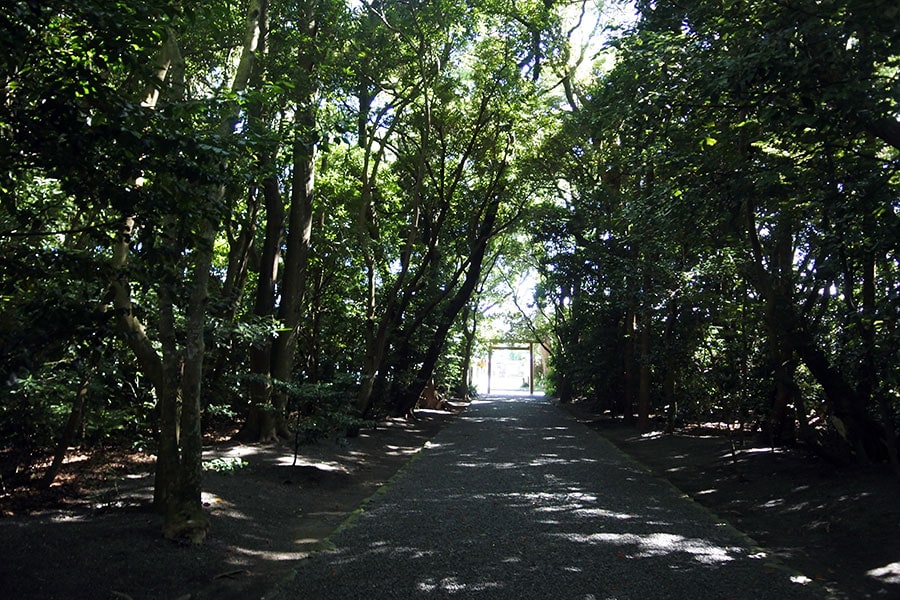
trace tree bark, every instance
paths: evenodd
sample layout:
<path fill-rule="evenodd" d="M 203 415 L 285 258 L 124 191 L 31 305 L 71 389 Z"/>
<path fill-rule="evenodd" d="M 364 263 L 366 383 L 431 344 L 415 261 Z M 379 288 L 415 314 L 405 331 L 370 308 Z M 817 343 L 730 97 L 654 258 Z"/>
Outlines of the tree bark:
<path fill-rule="evenodd" d="M 794 255 L 793 232 L 794 226 L 789 216 L 781 214 L 773 234 L 775 241 L 770 269 L 774 271 L 772 284 L 777 290 L 776 294 L 764 298 L 765 306 L 765 320 L 773 377 L 774 389 L 766 426 L 772 447 L 791 445 L 796 441 L 795 422 L 792 411 L 796 411 L 799 398 L 799 389 L 795 381 L 796 366 L 793 349 L 783 334 L 778 322 L 779 300 L 793 303 L 794 288 L 793 279 L 793 259 Z"/>
<path fill-rule="evenodd" d="M 286 244 L 285 265 L 278 316 L 282 327 L 274 340 L 272 350 L 272 377 L 279 382 L 292 382 L 293 372 L 307 282 L 308 263 L 313 215 L 316 150 L 316 139 L 296 139 L 294 147 L 294 168 L 291 205 L 288 217 L 289 227 Z M 289 434 L 285 420 L 285 412 L 288 401 L 288 393 L 282 389 L 274 389 L 271 405 L 275 415 L 276 435 L 283 436 Z M 306 108 L 302 117 L 307 137 L 314 135 L 315 108 L 311 105 Z"/>
<path fill-rule="evenodd" d="M 228 227 L 229 247 L 226 275 L 222 287 L 222 295 L 224 306 L 221 312 L 222 317 L 228 321 L 233 320 L 241 299 L 244 290 L 256 233 L 256 226 L 259 210 L 259 197 L 262 192 L 254 186 L 247 192 L 247 216 L 236 235 Z"/>
<path fill-rule="evenodd" d="M 678 415 L 677 383 L 678 355 L 676 348 L 677 341 L 675 333 L 678 329 L 679 307 L 678 299 L 673 295 L 668 302 L 663 341 L 665 355 L 663 360 L 665 372 L 663 378 L 662 388 L 663 402 L 666 407 L 666 433 L 674 433 Z"/>
<path fill-rule="evenodd" d="M 119 327 L 156 391 L 160 412 L 160 427 L 154 495 L 155 506 L 164 513 L 163 533 L 168 538 L 200 543 L 206 537 L 209 522 L 201 503 L 202 441 L 200 424 L 201 406 L 201 387 L 205 350 L 204 331 L 206 323 L 209 278 L 215 240 L 221 219 L 218 208 L 225 196 L 225 188 L 200 187 L 192 191 L 201 214 L 196 236 L 184 239 L 172 233 L 178 229 L 170 226 L 175 215 L 165 216 L 162 228 L 166 248 L 175 256 L 182 257 L 174 269 L 188 272 L 187 299 L 176 299 L 172 288 L 164 281 L 158 283 L 160 355 L 150 342 L 139 320 L 133 314 L 126 273 L 130 241 L 135 225 L 135 216 L 125 216 L 113 246 L 114 304 Z M 149 88 L 141 104 L 154 109 L 164 85 L 168 83 L 175 99 L 181 99 L 184 89 L 184 64 L 174 32 L 170 30 L 156 67 L 158 82 Z M 251 0 L 248 4 L 244 45 L 232 88 L 233 93 L 244 90 L 253 70 L 263 1 Z M 220 125 L 218 134 L 232 135 L 239 113 L 236 104 Z M 175 319 L 177 300 L 182 300 L 186 324 L 180 332 Z"/>
<path fill-rule="evenodd" d="M 634 424 L 634 409 L 636 393 L 635 379 L 636 329 L 635 323 L 637 310 L 634 301 L 629 301 L 628 308 L 625 314 L 625 321 L 623 363 L 623 391 L 618 403 L 618 409 L 627 424 Z"/>
<path fill-rule="evenodd" d="M 649 314 L 649 308 L 645 306 L 640 325 L 640 359 L 638 393 L 638 428 L 642 431 L 648 431 L 650 427 L 651 389 L 651 330 Z"/>
<path fill-rule="evenodd" d="M 299 26 L 310 42 L 298 51 L 297 64 L 301 73 L 295 104 L 296 136 L 292 147 L 293 163 L 290 206 L 287 216 L 287 231 L 284 241 L 284 268 L 279 287 L 276 292 L 273 265 L 278 258 L 270 252 L 278 247 L 274 245 L 263 258 L 266 275 L 265 288 L 258 292 L 267 296 L 263 301 L 258 295 L 258 307 L 265 311 L 274 306 L 276 295 L 279 299 L 276 315 L 280 328 L 266 348 L 257 349 L 252 363 L 254 394 L 249 414 L 240 434 L 243 438 L 267 441 L 290 436 L 286 416 L 289 394 L 286 388 L 292 382 L 305 293 L 313 214 L 318 139 L 316 131 L 319 87 L 313 48 L 318 32 L 317 8 L 314 2 L 302 4 L 305 13 Z M 283 218 L 279 218 L 277 213 L 267 217 L 267 242 L 271 232 L 273 244 L 276 230 Z M 274 208 L 276 188 L 267 192 Z"/>
<path fill-rule="evenodd" d="M 254 315 L 261 317 L 274 317 L 277 279 L 284 227 L 284 206 L 277 179 L 272 175 L 264 180 L 262 187 L 266 212 L 265 235 L 260 259 L 254 308 Z M 250 349 L 250 365 L 251 378 L 249 384 L 250 406 L 248 415 L 237 437 L 244 440 L 257 441 L 267 441 L 276 437 L 276 425 L 271 410 L 270 403 L 272 391 L 271 370 L 272 340 L 266 339 L 263 343 L 254 345 Z"/>
<path fill-rule="evenodd" d="M 460 400 L 467 401 L 470 397 L 470 379 L 469 375 L 476 336 L 478 311 L 477 306 L 473 308 L 470 303 L 464 307 L 461 317 L 464 341 L 463 348 L 463 355 L 460 367 L 460 373 L 459 380 L 457 384 L 456 395 Z M 471 318 L 471 328 L 468 326 Z"/>
<path fill-rule="evenodd" d="M 89 388 L 89 380 L 85 379 L 78 387 L 67 421 L 59 440 L 51 464 L 40 480 L 37 487 L 41 489 L 49 489 L 59 472 L 65 458 L 68 448 L 72 443 L 79 428 L 83 424 L 85 406 Z"/>
<path fill-rule="evenodd" d="M 202 506 L 202 442 L 201 419 L 201 391 L 205 349 L 204 331 L 206 322 L 209 278 L 212 263 L 214 242 L 218 228 L 218 219 L 210 214 L 205 219 L 192 267 L 181 361 L 180 409 L 177 413 L 176 443 L 175 454 L 165 462 L 178 466 L 174 478 L 177 483 L 165 499 L 164 536 L 173 540 L 188 540 L 195 544 L 204 541 L 209 527 L 209 520 Z"/>

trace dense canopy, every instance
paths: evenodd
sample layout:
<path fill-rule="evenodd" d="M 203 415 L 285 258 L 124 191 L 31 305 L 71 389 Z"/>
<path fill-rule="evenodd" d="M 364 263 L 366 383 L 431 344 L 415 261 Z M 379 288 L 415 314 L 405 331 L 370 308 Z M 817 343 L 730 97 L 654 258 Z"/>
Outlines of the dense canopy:
<path fill-rule="evenodd" d="M 547 389 L 565 401 L 586 398 L 642 428 L 712 422 L 759 431 L 776 445 L 802 443 L 839 461 L 898 461 L 900 365 L 900 9 L 893 0 L 638 1 L 632 8 L 589 1 L 221 0 L 199 2 L 11 1 L 0 10 L 0 335 L 2 487 L 26 479 L 49 486 L 68 447 L 114 441 L 156 454 L 156 500 L 171 538 L 203 539 L 207 525 L 200 501 L 202 432 L 227 420 L 251 441 L 355 431 L 371 419 L 411 413 L 425 388 L 466 396 L 488 306 L 500 304 L 523 273 L 536 281 L 533 298 L 516 297 L 505 338 L 538 339 L 550 357 Z M 37 459 L 55 454 L 51 468 L 33 469 Z"/>

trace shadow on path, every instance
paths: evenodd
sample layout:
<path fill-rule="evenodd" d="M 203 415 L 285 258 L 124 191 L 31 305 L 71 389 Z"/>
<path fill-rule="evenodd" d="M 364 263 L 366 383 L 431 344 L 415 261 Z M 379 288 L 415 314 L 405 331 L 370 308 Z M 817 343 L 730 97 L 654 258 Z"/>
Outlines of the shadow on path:
<path fill-rule="evenodd" d="M 283 584 L 270 598 L 521 598 L 640 599 L 664 598 L 719 599 L 812 598 L 821 597 L 799 577 L 774 565 L 746 538 L 682 496 L 667 483 L 653 477 L 609 443 L 543 399 L 524 396 L 487 397 L 474 402 L 464 414 L 440 433 L 384 494 L 374 499 L 356 521 L 333 537 L 334 549 L 314 556 L 300 564 L 292 580 Z"/>

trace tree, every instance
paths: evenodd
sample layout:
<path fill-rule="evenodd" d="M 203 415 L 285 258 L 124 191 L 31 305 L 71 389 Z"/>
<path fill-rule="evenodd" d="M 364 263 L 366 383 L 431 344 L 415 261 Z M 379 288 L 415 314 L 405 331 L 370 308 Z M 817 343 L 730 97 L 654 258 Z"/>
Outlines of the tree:
<path fill-rule="evenodd" d="M 376 408 L 376 398 L 388 399 L 390 412 L 402 415 L 410 410 L 433 373 L 449 332 L 478 285 L 490 241 L 505 227 L 507 210 L 514 215 L 517 191 L 507 188 L 508 169 L 517 133 L 527 133 L 520 114 L 532 93 L 511 61 L 517 50 L 517 30 L 487 8 L 459 17 L 457 29 L 441 29 L 436 13 L 419 11 L 414 15 L 372 6 L 367 26 L 383 26 L 399 39 L 413 69 L 399 69 L 400 85 L 389 79 L 378 89 L 373 76 L 365 74 L 363 87 L 368 91 L 359 106 L 372 107 L 379 92 L 385 96 L 383 111 L 375 112 L 375 126 L 359 137 L 365 141 L 358 232 L 365 252 L 369 286 L 366 333 L 367 356 L 357 408 L 364 416 Z M 373 186 L 388 149 L 397 159 L 385 165 L 400 188 L 391 200 L 376 206 Z M 391 210 L 395 205 L 407 218 L 396 230 L 376 227 L 379 208 Z M 507 38 L 485 39 L 476 34 L 489 23 L 509 33 Z M 401 249 L 398 254 L 383 253 L 381 267 L 376 262 L 389 233 Z M 379 278 L 385 281 L 381 295 L 374 284 Z M 380 295 L 383 305 L 377 310 Z"/>
<path fill-rule="evenodd" d="M 864 351 L 867 376 L 855 371 L 842 356 L 840 338 L 871 345 L 873 329 L 858 326 L 832 312 L 839 279 L 861 283 L 845 287 L 844 301 L 866 298 L 868 307 L 876 307 L 871 262 L 863 254 L 854 266 L 840 257 L 849 247 L 833 241 L 834 211 L 862 226 L 857 231 L 883 257 L 883 270 L 894 272 L 895 259 L 885 243 L 897 225 L 888 207 L 895 192 L 889 165 L 896 161 L 896 147 L 891 141 L 893 101 L 887 91 L 896 64 L 897 32 L 840 3 L 807 11 L 787 5 L 713 7 L 702 2 L 676 6 L 670 3 L 641 4 L 642 18 L 635 30 L 616 42 L 617 64 L 590 92 L 590 99 L 572 118 L 589 136 L 560 137 L 569 156 L 582 156 L 600 172 L 582 185 L 578 167 L 562 164 L 564 177 L 577 192 L 575 208 L 605 206 L 605 229 L 575 213 L 569 234 L 579 251 L 599 242 L 620 241 L 627 262 L 637 261 L 623 287 L 652 310 L 626 303 L 626 333 L 632 320 L 630 312 L 651 324 L 665 319 L 665 337 L 678 339 L 678 321 L 663 316 L 661 297 L 677 298 L 668 314 L 677 318 L 682 300 L 692 301 L 683 282 L 700 282 L 709 257 L 737 256 L 740 267 L 736 274 L 751 285 L 750 300 L 763 303 L 766 309 L 733 314 L 762 319 L 767 334 L 774 391 L 764 417 L 775 439 L 794 439 L 795 425 L 788 413 L 800 414 L 796 427 L 802 427 L 811 413 L 826 411 L 854 454 L 862 460 L 895 446 L 893 408 L 881 413 L 881 434 L 877 434 L 870 394 L 873 374 L 880 372 L 874 354 Z M 803 403 L 795 381 L 798 359 L 822 387 L 827 403 L 820 409 Z M 603 260 L 603 255 L 588 253 L 586 266 Z M 854 105 L 854 97 L 865 97 L 862 113 Z M 629 383 L 633 366 L 625 366 L 627 399 Z M 851 209 L 843 198 L 859 198 Z M 641 345 L 649 340 L 641 329 Z M 672 365 L 652 369 L 671 371 Z M 851 74 L 839 80 L 835 73 Z"/>
<path fill-rule="evenodd" d="M 20 91 L 7 100 L 9 133 L 24 137 L 40 123 L 41 137 L 13 146 L 23 160 L 27 156 L 32 170 L 56 180 L 90 221 L 115 230 L 108 257 L 110 314 L 156 394 L 160 416 L 154 501 L 164 514 L 166 536 L 201 541 L 208 525 L 200 503 L 200 413 L 208 290 L 216 236 L 223 213 L 225 166 L 232 147 L 229 138 L 238 117 L 238 105 L 231 101 L 197 101 L 177 32 L 181 21 L 177 11 L 163 3 L 133 8 L 119 3 L 111 8 L 63 2 L 42 8 L 20 5 L 15 25 L 32 40 L 36 53 L 16 56 L 7 89 Z M 245 43 L 230 89 L 235 95 L 244 89 L 252 71 L 259 4 L 251 2 L 247 11 Z M 23 183 L 24 161 L 17 161 L 13 184 Z M 147 315 L 142 307 L 156 305 L 155 313 Z"/>
<path fill-rule="evenodd" d="M 329 49 L 321 41 L 334 34 L 341 17 L 339 8 L 332 3 L 306 2 L 277 16 L 281 29 L 276 47 L 287 55 L 276 59 L 285 63 L 285 79 L 291 91 L 288 98 L 294 117 L 291 153 L 290 182 L 281 182 L 274 170 L 274 157 L 270 155 L 269 172 L 260 186 L 265 199 L 266 215 L 265 237 L 259 266 L 254 313 L 258 317 L 274 316 L 279 325 L 276 336 L 251 350 L 252 400 L 250 413 L 243 430 L 243 436 L 262 441 L 288 435 L 284 417 L 288 400 L 285 386 L 292 382 L 297 346 L 301 330 L 309 260 L 316 190 L 315 185 L 321 124 L 318 117 L 324 65 Z M 282 190 L 289 190 L 290 202 L 285 204 Z M 283 272 L 278 276 L 278 263 L 284 255 Z"/>

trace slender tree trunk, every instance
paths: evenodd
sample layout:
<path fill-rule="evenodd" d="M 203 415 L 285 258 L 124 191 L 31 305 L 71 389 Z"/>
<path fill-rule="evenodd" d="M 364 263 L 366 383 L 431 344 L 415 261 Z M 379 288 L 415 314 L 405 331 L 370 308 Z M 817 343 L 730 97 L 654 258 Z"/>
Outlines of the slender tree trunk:
<path fill-rule="evenodd" d="M 790 445 L 795 442 L 795 420 L 792 412 L 798 404 L 799 389 L 795 381 L 796 364 L 793 349 L 781 331 L 778 320 L 779 302 L 793 302 L 794 289 L 793 280 L 793 259 L 794 255 L 793 232 L 794 227 L 790 217 L 783 215 L 779 219 L 774 232 L 775 243 L 771 268 L 775 272 L 772 283 L 777 289 L 775 295 L 763 299 L 766 305 L 765 319 L 769 346 L 769 354 L 773 369 L 774 387 L 773 399 L 769 411 L 767 428 L 772 446 Z"/>
<path fill-rule="evenodd" d="M 235 199 L 242 193 L 246 192 L 247 202 L 246 216 L 235 236 L 229 223 L 225 229 L 229 240 L 229 249 L 226 276 L 223 285 L 222 295 L 226 303 L 224 317 L 229 320 L 233 319 L 243 293 L 251 260 L 260 206 L 260 198 L 263 192 L 254 182 L 248 189 L 238 188 L 233 194 Z M 268 0 L 253 0 L 249 3 L 245 33 L 244 48 L 255 47 L 252 55 L 242 56 L 244 72 L 237 83 L 246 80 L 246 85 L 254 89 L 260 89 L 264 83 L 264 69 L 258 67 L 259 61 L 255 57 L 264 56 L 268 51 L 269 19 Z M 260 98 L 251 102 L 247 109 L 247 126 L 252 128 L 263 120 L 267 107 Z M 276 150 L 260 159 L 260 172 L 274 172 Z M 230 134 L 231 130 L 222 133 Z"/>
<path fill-rule="evenodd" d="M 311 273 L 308 279 L 312 280 L 309 308 L 310 322 L 309 333 L 309 347 L 305 349 L 305 356 L 304 365 L 307 382 L 313 384 L 319 383 L 321 378 L 320 363 L 322 336 L 322 320 L 323 308 L 322 303 L 323 295 L 326 285 L 326 269 L 321 266 Z M 319 210 L 316 225 L 319 231 L 323 231 L 326 223 L 325 210 Z"/>
<path fill-rule="evenodd" d="M 400 269 L 389 294 L 380 321 L 376 315 L 375 263 L 370 250 L 369 238 L 377 238 L 377 230 L 373 221 L 372 194 L 376 174 L 384 154 L 383 148 L 374 156 L 371 175 L 368 171 L 369 149 L 366 153 L 366 161 L 363 171 L 362 200 L 360 212 L 361 236 L 369 236 L 361 242 L 366 254 L 368 283 L 366 329 L 366 350 L 362 383 L 357 400 L 357 412 L 365 418 L 374 410 L 379 394 L 375 391 L 386 389 L 388 364 L 391 360 L 390 347 L 395 341 L 394 334 L 411 299 L 410 291 L 416 283 L 407 286 L 407 277 L 416 240 L 420 237 L 420 222 L 422 215 L 422 189 L 426 174 L 426 149 L 429 143 L 431 124 L 431 100 L 427 93 L 423 95 L 424 101 L 424 121 L 420 130 L 419 153 L 417 157 L 415 184 L 411 194 L 413 202 L 404 248 L 400 251 Z M 385 137 L 390 135 L 399 119 L 395 120 L 389 127 Z M 371 146 L 373 136 L 368 136 L 367 143 Z M 365 106 L 370 107 L 370 99 Z"/>
<path fill-rule="evenodd" d="M 164 533 L 167 538 L 175 540 L 186 539 L 199 544 L 206 536 L 209 526 L 209 521 L 201 502 L 202 482 L 201 390 L 205 350 L 204 332 L 206 323 L 209 277 L 212 264 L 214 242 L 218 228 L 218 219 L 210 215 L 206 217 L 192 267 L 181 366 L 181 393 L 177 432 L 178 452 L 172 461 L 177 463 L 177 486 L 174 494 L 166 498 Z"/>
<path fill-rule="evenodd" d="M 307 282 L 308 264 L 313 217 L 316 145 L 315 139 L 308 137 L 304 139 L 296 139 L 294 146 L 294 168 L 291 205 L 288 217 L 289 228 L 286 246 L 285 265 L 278 316 L 283 328 L 273 341 L 271 367 L 272 377 L 279 382 L 292 382 Z M 289 396 L 285 390 L 275 388 L 272 397 L 272 406 L 275 418 L 276 434 L 280 436 L 290 435 L 284 418 Z M 308 99 L 310 103 L 302 113 L 303 126 L 307 136 L 314 136 L 315 112 L 314 97 Z"/>
<path fill-rule="evenodd" d="M 795 311 L 791 299 L 781 297 L 777 283 L 766 269 L 752 207 L 745 201 L 744 212 L 747 234 L 753 258 L 750 268 L 751 280 L 764 300 L 773 303 L 773 318 L 783 338 L 794 350 L 823 389 L 830 412 L 830 417 L 835 429 L 846 442 L 858 461 L 864 464 L 870 462 L 872 454 L 881 446 L 879 429 L 866 414 L 866 399 L 861 398 L 839 370 L 834 367 Z"/>
<path fill-rule="evenodd" d="M 201 385 L 205 353 L 204 332 L 208 310 L 207 299 L 214 244 L 221 219 L 219 208 L 225 197 L 225 188 L 200 187 L 194 190 L 194 198 L 201 214 L 196 236 L 184 239 L 172 234 L 178 228 L 167 226 L 174 216 L 165 217 L 162 228 L 166 249 L 181 258 L 175 268 L 176 277 L 187 271 L 187 298 L 176 298 L 173 289 L 164 280 L 157 285 L 161 356 L 147 338 L 142 325 L 134 316 L 126 275 L 130 239 L 135 223 L 134 215 L 125 217 L 113 246 L 114 302 L 119 327 L 155 388 L 160 411 L 160 425 L 154 498 L 155 504 L 164 514 L 163 532 L 166 537 L 198 543 L 204 539 L 208 530 L 208 520 L 201 505 Z M 181 99 L 184 89 L 184 65 L 174 32 L 170 31 L 157 65 L 158 85 L 151 85 L 142 103 L 146 108 L 154 108 L 164 86 L 168 81 L 174 99 Z M 260 31 L 259 22 L 265 3 L 258 0 L 249 0 L 244 43 L 232 88 L 233 93 L 245 90 L 255 62 L 255 53 Z M 239 108 L 235 105 L 220 125 L 218 133 L 223 136 L 231 135 L 239 115 Z M 175 315 L 179 300 L 186 324 L 180 329 Z"/>
<path fill-rule="evenodd" d="M 275 308 L 276 288 L 284 227 L 284 211 L 283 200 L 277 180 L 274 175 L 265 179 L 263 183 L 263 193 L 266 211 L 265 235 L 259 264 L 254 313 L 257 317 L 274 317 Z M 249 383 L 250 407 L 247 418 L 238 435 L 239 439 L 258 441 L 268 441 L 276 437 L 276 424 L 271 409 L 270 402 L 272 393 L 271 370 L 272 340 L 267 339 L 262 343 L 252 346 L 250 350 L 250 371 L 252 376 Z"/>
<path fill-rule="evenodd" d="M 158 512 L 166 514 L 168 504 L 174 501 L 178 493 L 178 479 L 180 434 L 181 378 L 182 358 L 178 350 L 174 303 L 171 290 L 166 286 L 161 286 L 158 291 L 159 317 L 159 335 L 162 354 L 163 377 L 161 387 L 157 389 L 160 420 L 154 490 L 154 506 Z"/>
<path fill-rule="evenodd" d="M 236 236 L 229 230 L 229 249 L 226 274 L 222 289 L 222 296 L 225 303 L 222 315 L 226 320 L 232 320 L 238 308 L 245 285 L 253 247 L 259 210 L 259 198 L 262 192 L 254 186 L 247 192 L 247 215 Z"/>
<path fill-rule="evenodd" d="M 625 316 L 624 348 L 623 357 L 623 391 L 618 408 L 626 423 L 630 424 L 634 423 L 634 408 L 636 393 L 635 377 L 636 331 L 636 307 L 634 301 L 630 301 Z"/>
<path fill-rule="evenodd" d="M 360 147 L 364 149 L 363 166 L 361 171 L 360 192 L 360 205 L 357 217 L 357 236 L 366 267 L 366 294 L 364 330 L 365 351 L 363 358 L 362 380 L 356 401 L 357 414 L 367 417 L 374 406 L 373 392 L 378 378 L 381 374 L 387 345 L 393 327 L 392 316 L 396 294 L 390 294 L 380 323 L 377 316 L 376 279 L 376 264 L 371 242 L 379 240 L 379 231 L 374 219 L 373 192 L 380 166 L 384 157 L 385 144 L 379 145 L 378 150 L 373 152 L 374 136 L 368 135 L 368 120 L 373 98 L 368 81 L 362 81 L 359 85 L 359 96 L 360 110 L 359 121 Z M 388 127 L 384 137 L 388 139 L 400 119 L 396 117 Z M 398 277 L 398 285 L 405 272 L 406 263 L 404 269 Z"/>
<path fill-rule="evenodd" d="M 146 333 L 144 326 L 134 313 L 131 293 L 127 270 L 130 246 L 135 229 L 135 216 L 129 215 L 122 218 L 119 229 L 113 243 L 113 254 L 111 263 L 113 298 L 113 308 L 118 328 L 122 334 L 126 343 L 137 359 L 145 375 L 153 386 L 158 389 L 162 386 L 163 372 L 162 362 Z"/>
<path fill-rule="evenodd" d="M 245 438 L 265 441 L 290 436 L 286 415 L 289 395 L 286 387 L 292 382 L 305 293 L 313 214 L 317 144 L 316 122 L 319 85 L 316 78 L 313 50 L 318 27 L 315 3 L 303 3 L 305 13 L 299 26 L 311 42 L 298 52 L 297 65 L 300 72 L 295 108 L 296 133 L 293 145 L 293 168 L 291 186 L 291 202 L 287 217 L 287 231 L 284 243 L 284 268 L 278 292 L 274 291 L 274 276 L 261 293 L 267 294 L 264 309 L 274 305 L 276 294 L 279 300 L 276 315 L 281 327 L 268 347 L 257 349 L 252 365 L 254 376 L 254 396 L 250 412 L 240 435 Z M 268 254 L 263 258 L 269 278 L 272 254 Z M 272 221 L 277 215 L 267 217 L 267 227 L 277 228 L 279 224 Z M 266 193 L 274 199 L 274 189 Z"/>
<path fill-rule="evenodd" d="M 467 401 L 470 396 L 470 370 L 472 362 L 472 355 L 476 338 L 478 310 L 477 306 L 473 308 L 471 304 L 467 304 L 462 312 L 463 333 L 464 339 L 463 354 L 460 377 L 457 385 L 456 396 L 463 401 Z M 471 328 L 468 326 L 471 318 Z"/>
<path fill-rule="evenodd" d="M 669 299 L 663 339 L 663 343 L 665 350 L 664 364 L 665 372 L 663 378 L 663 401 L 666 406 L 666 433 L 674 432 L 678 414 L 678 406 L 676 386 L 679 353 L 676 348 L 677 341 L 675 333 L 678 327 L 679 305 L 677 298 L 673 296 Z"/>
<path fill-rule="evenodd" d="M 858 378 L 857 393 L 862 398 L 874 399 L 877 403 L 887 456 L 895 473 L 900 477 L 900 449 L 898 443 L 894 412 L 890 400 L 878 388 L 879 372 L 876 356 L 876 341 L 875 322 L 877 318 L 876 297 L 876 264 L 874 251 L 868 250 L 863 260 L 862 271 L 861 305 L 862 309 L 860 328 L 863 353 Z"/>
<path fill-rule="evenodd" d="M 645 307 L 640 325 L 640 356 L 638 398 L 638 428 L 642 431 L 648 431 L 650 427 L 651 389 L 651 330 L 649 314 L 649 307 Z"/>
<path fill-rule="evenodd" d="M 68 450 L 84 420 L 85 405 L 89 389 L 89 379 L 85 379 L 81 383 L 73 400 L 69 415 L 57 445 L 52 462 L 37 485 L 40 489 L 49 489 L 59 472 Z"/>

